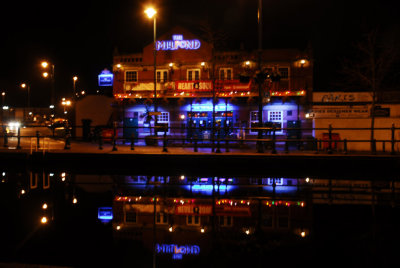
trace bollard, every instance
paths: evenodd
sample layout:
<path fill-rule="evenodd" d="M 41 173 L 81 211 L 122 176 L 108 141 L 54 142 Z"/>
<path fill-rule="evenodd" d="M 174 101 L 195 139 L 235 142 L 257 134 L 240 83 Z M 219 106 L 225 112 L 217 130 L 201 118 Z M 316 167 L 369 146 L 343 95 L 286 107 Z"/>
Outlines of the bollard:
<path fill-rule="evenodd" d="M 391 154 L 394 155 L 395 153 L 395 126 L 396 125 L 392 124 L 391 133 Z"/>
<path fill-rule="evenodd" d="M 289 153 L 289 147 L 287 139 L 285 142 L 285 149 L 284 150 L 286 154 Z"/>
<path fill-rule="evenodd" d="M 66 150 L 70 149 L 70 134 L 66 134 L 66 137 L 64 149 Z"/>
<path fill-rule="evenodd" d="M 319 139 L 314 139 L 313 144 L 314 147 L 316 151 L 315 153 L 318 154 L 319 153 L 318 140 Z"/>
<path fill-rule="evenodd" d="M 328 148 L 327 152 L 328 154 L 332 154 L 332 127 L 330 123 L 328 133 Z"/>
<path fill-rule="evenodd" d="M 99 140 L 99 149 L 102 150 L 103 148 L 103 141 L 102 136 L 100 133 Z"/>
<path fill-rule="evenodd" d="M 194 152 L 198 152 L 197 139 L 197 134 L 194 138 Z"/>
<path fill-rule="evenodd" d="M 116 130 L 117 126 L 117 122 L 115 120 L 113 123 L 113 136 L 112 140 L 113 146 L 112 151 L 117 151 L 116 142 L 117 136 L 116 138 L 117 134 L 116 135 L 117 128 Z"/>
<path fill-rule="evenodd" d="M 229 147 L 229 141 L 226 137 L 225 141 L 226 143 L 226 152 L 230 152 Z"/>
<path fill-rule="evenodd" d="M 220 146 L 220 132 L 218 129 L 217 140 L 217 147 L 215 152 L 217 153 L 221 153 Z"/>
<path fill-rule="evenodd" d="M 37 145 L 37 149 L 40 149 L 40 132 L 38 131 L 36 131 Z"/>
<path fill-rule="evenodd" d="M 133 150 L 134 150 L 134 133 L 132 133 L 131 138 L 131 145 L 130 149 Z"/>
<path fill-rule="evenodd" d="M 4 133 L 4 142 L 3 146 L 6 147 L 8 147 L 8 136 L 6 130 Z"/>
<path fill-rule="evenodd" d="M 66 129 L 65 142 L 64 150 L 65 149 L 70 149 L 70 139 L 71 135 L 70 134 L 70 130 L 68 126 Z"/>
<path fill-rule="evenodd" d="M 17 149 L 21 149 L 20 142 L 21 135 L 20 134 L 20 127 L 18 127 L 17 134 L 18 135 L 17 138 Z"/>
<path fill-rule="evenodd" d="M 343 153 L 346 154 L 347 154 L 347 139 L 344 139 L 343 144 L 344 142 L 344 148 L 343 151 L 344 149 Z"/>
<path fill-rule="evenodd" d="M 376 154 L 376 139 L 372 139 L 371 142 L 371 152 L 372 154 Z"/>
<path fill-rule="evenodd" d="M 270 153 L 275 154 L 277 153 L 276 148 L 276 127 L 274 124 L 273 129 L 272 144 L 272 152 Z"/>
<path fill-rule="evenodd" d="M 167 145 L 167 136 L 166 131 L 164 131 L 163 142 L 163 148 L 162 152 L 168 152 Z"/>

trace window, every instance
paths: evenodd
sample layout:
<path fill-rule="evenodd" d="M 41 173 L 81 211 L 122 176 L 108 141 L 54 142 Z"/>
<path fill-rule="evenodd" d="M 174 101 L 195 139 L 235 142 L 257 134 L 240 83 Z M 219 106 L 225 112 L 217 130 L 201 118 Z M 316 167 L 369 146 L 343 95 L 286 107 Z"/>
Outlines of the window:
<path fill-rule="evenodd" d="M 232 226 L 232 216 L 219 216 L 219 225 L 223 227 L 228 227 Z"/>
<path fill-rule="evenodd" d="M 220 68 L 219 77 L 220 80 L 232 80 L 232 68 Z"/>
<path fill-rule="evenodd" d="M 168 71 L 166 70 L 157 70 L 156 73 L 156 78 L 158 83 L 163 82 L 167 82 L 168 80 Z"/>
<path fill-rule="evenodd" d="M 160 123 L 169 123 L 169 112 L 161 112 L 161 115 L 158 115 L 157 118 L 157 122 Z"/>
<path fill-rule="evenodd" d="M 156 224 L 167 224 L 168 222 L 168 215 L 163 213 L 157 213 L 156 216 Z"/>
<path fill-rule="evenodd" d="M 191 225 L 196 226 L 200 225 L 200 217 L 197 215 L 188 215 L 187 218 L 187 225 Z"/>
<path fill-rule="evenodd" d="M 187 72 L 187 80 L 192 81 L 196 80 L 200 80 L 200 69 L 188 69 Z"/>
<path fill-rule="evenodd" d="M 283 134 L 283 128 L 282 130 L 283 124 L 283 111 L 268 111 L 268 122 L 273 122 L 276 128 L 276 134 Z"/>
<path fill-rule="evenodd" d="M 137 223 L 137 215 L 136 211 L 127 211 L 125 217 L 125 222 L 128 223 Z"/>
<path fill-rule="evenodd" d="M 126 71 L 125 74 L 125 81 L 128 82 L 137 82 L 138 80 L 138 72 L 136 71 Z"/>
<path fill-rule="evenodd" d="M 288 79 L 289 75 L 289 68 L 287 67 L 281 67 L 279 68 L 278 69 L 279 74 L 280 72 L 281 79 Z"/>

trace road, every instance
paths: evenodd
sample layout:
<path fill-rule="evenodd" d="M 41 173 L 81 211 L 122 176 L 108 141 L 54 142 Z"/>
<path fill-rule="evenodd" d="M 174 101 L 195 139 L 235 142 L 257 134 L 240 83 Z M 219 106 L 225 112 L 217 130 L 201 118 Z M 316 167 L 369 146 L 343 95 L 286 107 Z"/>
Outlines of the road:
<path fill-rule="evenodd" d="M 20 144 L 21 148 L 25 149 L 36 148 L 37 144 L 36 134 L 38 130 L 41 138 L 40 141 L 40 147 L 48 149 L 62 149 L 65 145 L 65 141 L 59 130 L 55 130 L 55 136 L 53 139 L 53 134 L 51 129 L 47 127 L 43 126 L 36 127 L 25 127 L 20 129 L 20 133 L 21 137 L 20 140 Z M 17 134 L 12 134 L 14 135 L 8 138 L 8 149 L 16 149 L 18 145 L 18 141 Z M 3 148 L 6 141 L 2 137 L 0 143 Z M 43 137 L 49 137 L 44 139 Z"/>

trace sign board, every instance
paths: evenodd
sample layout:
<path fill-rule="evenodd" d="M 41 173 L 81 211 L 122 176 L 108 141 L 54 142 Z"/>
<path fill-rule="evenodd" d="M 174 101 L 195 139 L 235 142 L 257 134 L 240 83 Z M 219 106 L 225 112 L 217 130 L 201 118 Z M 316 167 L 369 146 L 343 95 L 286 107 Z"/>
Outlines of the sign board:
<path fill-rule="evenodd" d="M 380 106 L 375 106 L 374 113 L 375 117 L 390 117 L 390 108 L 383 108 Z"/>
<path fill-rule="evenodd" d="M 113 74 L 109 71 L 106 69 L 105 68 L 98 76 L 98 85 L 101 86 L 113 86 Z"/>
<path fill-rule="evenodd" d="M 368 118 L 370 114 L 369 113 L 369 108 L 366 106 L 313 106 L 309 113 L 310 118 Z"/>
<path fill-rule="evenodd" d="M 188 40 L 184 40 L 182 35 L 172 35 L 172 40 L 168 40 L 156 41 L 156 50 L 176 50 L 180 49 L 195 50 L 199 49 L 201 45 L 201 42 L 197 39 Z"/>
<path fill-rule="evenodd" d="M 316 103 L 344 103 L 365 102 L 372 102 L 372 94 L 369 92 L 314 92 L 313 95 L 313 102 Z"/>

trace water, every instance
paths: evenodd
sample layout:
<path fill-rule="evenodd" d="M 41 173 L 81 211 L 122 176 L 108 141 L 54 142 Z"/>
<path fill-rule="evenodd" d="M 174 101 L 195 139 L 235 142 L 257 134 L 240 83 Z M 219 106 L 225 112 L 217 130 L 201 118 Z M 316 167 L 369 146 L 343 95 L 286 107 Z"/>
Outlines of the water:
<path fill-rule="evenodd" d="M 399 213 L 399 183 L 392 180 L 312 178 L 304 177 L 291 178 L 273 177 L 226 177 L 222 176 L 212 177 L 176 175 L 129 174 L 107 175 L 98 174 L 94 171 L 79 174 L 61 170 L 34 169 L 4 170 L 0 175 L 0 207 L 1 211 L 0 232 L 0 263 L 23 263 L 78 267 L 194 267 L 255 267 L 300 265 L 315 266 L 386 266 L 395 260 L 400 233 L 397 227 L 400 222 Z"/>

